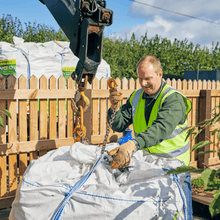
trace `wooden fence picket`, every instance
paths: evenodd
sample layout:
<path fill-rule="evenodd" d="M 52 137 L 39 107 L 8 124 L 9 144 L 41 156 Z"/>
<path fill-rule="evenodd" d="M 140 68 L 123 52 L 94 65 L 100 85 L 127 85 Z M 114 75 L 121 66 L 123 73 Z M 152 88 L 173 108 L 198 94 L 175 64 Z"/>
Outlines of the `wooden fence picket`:
<path fill-rule="evenodd" d="M 211 85 L 211 89 L 214 90 L 216 89 L 216 82 L 213 80 L 212 79 Z"/>
<path fill-rule="evenodd" d="M 68 98 L 67 101 L 67 138 L 73 137 L 74 121 L 75 121 L 74 116 L 73 110 L 71 106 L 71 98 Z M 67 81 L 67 89 L 69 90 L 73 90 L 74 88 L 74 82 L 72 78 L 70 76 Z"/>
<path fill-rule="evenodd" d="M 169 78 L 166 80 L 166 84 L 171 86 L 171 80 Z"/>
<path fill-rule="evenodd" d="M 39 139 L 42 140 L 47 139 L 47 99 L 40 99 L 39 102 L 39 135 Z M 42 76 L 39 80 L 39 89 L 46 90 L 48 89 L 48 85 L 47 78 L 44 76 Z M 47 150 L 45 149 L 39 151 L 39 156 L 42 156 L 47 153 Z"/>
<path fill-rule="evenodd" d="M 135 82 L 135 89 L 137 90 L 141 88 L 138 78 Z"/>
<path fill-rule="evenodd" d="M 189 79 L 187 89 L 190 90 L 194 89 L 192 87 L 192 81 L 190 80 Z"/>
<path fill-rule="evenodd" d="M 48 137 L 48 128 L 47 111 L 48 113 L 47 104 L 47 99 L 40 99 L 39 102 L 39 139 L 42 140 L 47 139 Z M 47 77 L 43 76 L 39 79 L 39 89 L 43 89 L 47 91 L 48 87 Z"/>
<path fill-rule="evenodd" d="M 100 135 L 103 135 L 104 136 L 106 132 L 106 123 L 102 123 L 106 121 L 107 110 L 106 99 L 107 98 L 100 98 L 100 115 L 99 119 L 100 129 Z M 102 78 L 100 81 L 100 89 L 106 90 L 107 88 L 107 82 L 105 78 Z"/>
<path fill-rule="evenodd" d="M 171 84 L 172 87 L 176 89 L 177 89 L 177 84 L 176 79 L 172 79 Z"/>
<path fill-rule="evenodd" d="M 189 122 L 188 120 L 189 125 L 195 126 L 198 122 L 198 98 L 193 98 L 195 97 L 191 98 L 190 99 L 192 104 L 192 108 L 190 113 L 189 114 L 189 118 L 188 116 Z M 191 153 L 191 165 L 194 165 L 192 166 L 197 167 L 196 156 L 197 158 L 196 153 L 198 152 L 194 151 L 192 152 Z M 192 140 L 191 149 L 193 145 L 194 145 L 196 140 L 194 138 L 193 142 Z"/>
<path fill-rule="evenodd" d="M 4 197 L 7 196 L 7 156 L 5 155 L 1 155 L 0 158 L 0 197 Z M 3 115 L 3 120 L 4 128 L 0 127 L 0 144 L 5 144 L 6 142 L 6 117 L 7 116 Z M 0 74 L 0 90 L 2 90 L 6 89 L 6 80 L 4 76 Z M 2 112 L 3 109 L 6 109 L 6 100 L 0 100 L 0 111 Z"/>
<path fill-rule="evenodd" d="M 182 81 L 179 79 L 178 78 L 176 85 L 177 86 L 176 89 L 178 90 L 182 90 Z"/>
<path fill-rule="evenodd" d="M 220 90 L 220 82 L 218 80 L 216 83 L 216 90 Z"/>
<path fill-rule="evenodd" d="M 19 139 L 18 137 L 19 142 L 22 142 L 27 141 L 27 100 L 25 99 L 18 101 L 18 105 L 19 109 L 18 108 L 19 133 L 18 131 Z M 26 169 L 28 164 L 27 161 L 28 161 L 28 157 L 27 152 L 23 152 L 25 153 L 19 153 L 19 180 L 20 182 Z M 27 89 L 27 79 L 22 75 L 18 80 L 18 89 Z"/>
<path fill-rule="evenodd" d="M 66 121 L 66 117 L 65 112 L 66 108 L 65 99 L 59 99 L 58 102 L 58 138 L 65 138 L 66 134 L 65 131 Z M 64 91 L 65 87 L 65 79 L 62 75 L 58 80 L 58 88 L 59 90 L 63 89 Z"/>
<path fill-rule="evenodd" d="M 16 100 L 8 100 L 8 109 L 10 113 L 12 118 L 10 119 L 9 117 L 8 122 L 8 141 L 11 142 L 17 142 L 17 104 Z M 17 153 L 13 153 L 8 156 L 8 168 L 9 172 L 8 177 L 8 182 L 9 196 L 14 195 L 17 187 Z M 17 82 L 15 77 L 11 75 L 8 79 L 8 88 L 9 90 L 13 90 L 17 89 Z"/>
<path fill-rule="evenodd" d="M 57 133 L 56 118 L 56 99 L 52 98 L 54 99 L 49 99 L 49 139 L 55 139 L 57 137 Z M 56 90 L 56 86 L 57 82 L 56 78 L 53 76 L 51 76 L 49 80 L 49 89 L 52 90 L 52 89 Z"/>
<path fill-rule="evenodd" d="M 132 91 L 131 94 L 135 89 L 135 82 L 133 78 L 130 78 L 128 82 L 128 89 Z"/>
<path fill-rule="evenodd" d="M 197 88 L 198 84 L 196 80 L 193 80 L 192 84 L 194 84 L 192 86 L 193 90 L 197 90 Z"/>
<path fill-rule="evenodd" d="M 5 155 L 1 156 L 0 157 L 0 197 L 6 197 L 8 193 L 7 186 L 7 174 L 8 176 L 7 167 L 7 156 Z"/>
<path fill-rule="evenodd" d="M 127 78 L 123 78 L 121 86 L 123 87 L 121 87 L 123 91 L 124 90 L 128 90 L 128 82 Z M 122 105 L 126 103 L 128 97 L 124 97 L 122 101 Z"/>
<path fill-rule="evenodd" d="M 198 84 L 197 88 L 198 90 L 202 90 L 202 81 L 200 80 L 196 83 Z"/>
<path fill-rule="evenodd" d="M 183 82 L 182 88 L 183 90 L 187 90 L 187 80 L 183 80 L 182 84 Z"/>
<path fill-rule="evenodd" d="M 33 93 L 31 98 L 30 99 L 30 131 L 30 140 L 37 140 L 38 138 L 38 112 L 37 99 L 35 99 L 35 93 Z M 33 75 L 30 79 L 30 89 L 37 89 L 38 85 L 38 81 L 36 77 L 34 76 Z"/>
<path fill-rule="evenodd" d="M 3 120 L 4 128 L 0 127 L 0 143 L 6 143 L 6 117 L 3 113 Z M 0 90 L 2 90 L 6 89 L 6 81 L 5 77 L 1 74 L 0 75 Z M 6 100 L 0 100 L 0 112 L 4 111 L 2 110 L 5 109 L 6 109 Z"/>
<path fill-rule="evenodd" d="M 211 89 L 212 85 L 210 80 L 208 80 L 207 85 L 207 89 L 210 89 L 211 91 L 212 87 Z"/>
<path fill-rule="evenodd" d="M 99 102 L 98 97 L 92 99 L 92 121 L 93 127 L 92 134 L 94 135 L 98 135 L 99 133 L 99 125 L 100 127 L 99 122 Z M 99 89 L 99 82 L 97 78 L 95 78 L 92 83 L 92 86 L 93 90 Z"/>
<path fill-rule="evenodd" d="M 38 128 L 37 130 L 38 122 L 37 105 L 37 101 L 34 96 L 35 96 L 35 94 L 34 92 L 31 98 L 30 96 L 29 103 L 29 107 L 30 111 L 29 116 L 29 140 L 32 141 L 38 140 Z M 36 90 L 37 88 L 37 79 L 35 76 L 31 76 L 29 84 L 30 84 L 30 89 Z M 30 163 L 33 159 L 37 159 L 38 157 L 38 151 L 31 151 L 29 154 L 29 159 Z"/>
<path fill-rule="evenodd" d="M 208 81 L 204 80 L 202 82 L 202 88 L 203 90 L 207 89 L 207 82 Z"/>

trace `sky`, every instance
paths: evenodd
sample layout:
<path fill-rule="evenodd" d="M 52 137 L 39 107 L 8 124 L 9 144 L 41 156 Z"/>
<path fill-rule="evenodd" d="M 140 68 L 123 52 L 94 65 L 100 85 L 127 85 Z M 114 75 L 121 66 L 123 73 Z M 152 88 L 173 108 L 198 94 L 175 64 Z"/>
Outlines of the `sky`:
<path fill-rule="evenodd" d="M 130 39 L 132 34 L 135 33 L 136 39 L 139 39 L 147 33 L 148 38 L 153 38 L 157 34 L 161 37 L 173 41 L 174 39 L 183 40 L 187 38 L 189 42 L 210 48 L 218 42 L 220 41 L 220 0 L 214 0 L 145 0 L 106 0 L 107 8 L 113 10 L 113 25 L 106 27 L 105 26 L 104 35 L 116 39 Z M 11 0 L 9 1 L 4 1 L 0 8 L 0 18 L 4 15 L 10 14 L 13 18 L 17 17 L 23 24 L 26 22 L 35 22 L 40 24 L 44 24 L 57 30 L 60 28 L 48 9 L 38 0 Z"/>

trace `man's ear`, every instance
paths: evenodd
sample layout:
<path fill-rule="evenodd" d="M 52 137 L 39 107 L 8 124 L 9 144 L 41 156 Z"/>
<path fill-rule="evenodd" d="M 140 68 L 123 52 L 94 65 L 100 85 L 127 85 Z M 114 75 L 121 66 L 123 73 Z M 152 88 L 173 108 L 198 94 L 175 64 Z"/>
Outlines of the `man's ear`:
<path fill-rule="evenodd" d="M 163 74 L 163 71 L 161 70 L 160 70 L 158 75 L 160 75 L 158 76 L 162 78 Z"/>

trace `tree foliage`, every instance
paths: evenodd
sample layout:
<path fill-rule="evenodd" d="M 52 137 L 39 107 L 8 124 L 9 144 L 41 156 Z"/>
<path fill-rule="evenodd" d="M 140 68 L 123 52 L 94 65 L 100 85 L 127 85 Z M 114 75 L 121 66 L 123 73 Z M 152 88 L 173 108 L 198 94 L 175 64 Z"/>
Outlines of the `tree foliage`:
<path fill-rule="evenodd" d="M 17 17 L 14 18 L 10 15 L 6 15 L 8 16 L 3 15 L 3 16 L 0 20 L 0 41 L 4 41 L 9 43 L 13 43 L 13 36 L 19 37 L 23 38 L 25 42 L 45 42 L 53 40 L 68 41 L 68 39 L 65 35 L 61 29 L 58 30 L 60 31 L 56 31 L 51 27 L 49 27 L 44 24 L 37 24 L 36 22 L 30 23 L 32 22 L 25 23 L 25 29 L 23 26 L 21 22 Z"/>
<path fill-rule="evenodd" d="M 178 40 L 176 39 L 172 42 L 166 38 L 159 37 L 158 35 L 152 38 L 148 38 L 147 33 L 139 40 L 135 39 L 135 34 L 133 34 L 130 40 L 115 40 L 107 38 L 104 38 L 103 45 L 103 58 L 110 64 L 113 78 L 118 77 L 122 79 L 123 77 L 132 78 L 130 77 L 136 78 L 136 65 L 140 58 L 148 54 L 156 56 L 161 62 L 164 74 L 182 75 L 188 67 L 181 63 L 187 62 L 190 66 L 190 70 L 197 70 L 199 65 L 200 70 L 212 70 L 214 65 L 216 69 L 220 69 L 220 52 L 219 43 L 217 43 L 215 47 L 210 50 L 205 47 L 203 48 L 199 45 L 195 45 L 187 40 Z"/>

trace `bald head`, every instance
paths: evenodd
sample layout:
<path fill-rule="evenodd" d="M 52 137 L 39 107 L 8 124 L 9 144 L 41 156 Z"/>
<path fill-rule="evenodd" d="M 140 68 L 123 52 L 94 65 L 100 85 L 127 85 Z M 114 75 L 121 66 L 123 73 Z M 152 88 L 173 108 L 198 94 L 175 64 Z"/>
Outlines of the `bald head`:
<path fill-rule="evenodd" d="M 161 62 L 154 56 L 148 55 L 143 57 L 142 57 L 137 64 L 136 68 L 136 72 L 137 71 L 140 65 L 140 64 L 149 62 L 153 66 L 154 70 L 157 75 L 160 73 L 162 73 L 162 71 Z"/>

